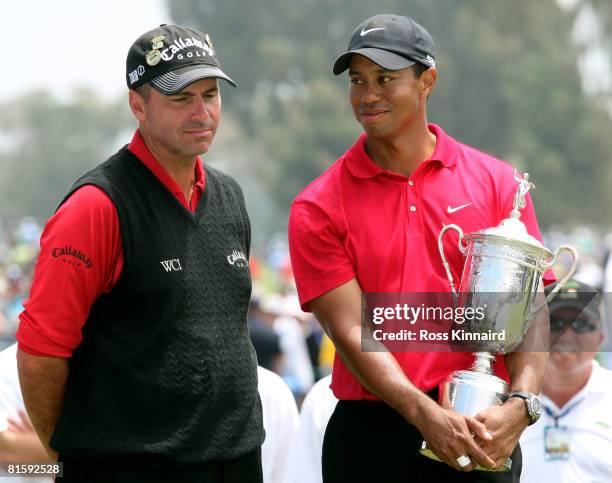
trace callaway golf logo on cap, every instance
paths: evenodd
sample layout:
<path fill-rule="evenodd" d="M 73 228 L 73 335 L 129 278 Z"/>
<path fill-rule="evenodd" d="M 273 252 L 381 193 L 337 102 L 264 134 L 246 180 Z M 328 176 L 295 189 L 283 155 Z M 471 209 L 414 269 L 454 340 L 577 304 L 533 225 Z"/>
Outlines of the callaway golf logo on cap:
<path fill-rule="evenodd" d="M 180 37 L 176 39 L 165 49 L 164 44 L 165 36 L 161 35 L 151 39 L 152 49 L 147 52 L 145 58 L 148 65 L 153 66 L 157 65 L 161 61 L 171 61 L 176 54 L 179 61 L 185 58 L 202 57 L 207 55 L 213 57 L 214 53 L 210 41 L 210 37 L 206 33 L 204 42 L 194 37 L 188 37 L 184 39 Z M 189 49 L 184 53 L 180 52 L 185 49 Z"/>
<path fill-rule="evenodd" d="M 215 52 L 210 35 L 187 28 L 170 25 L 162 25 L 146 33 L 134 42 L 128 54 L 126 64 L 126 76 L 127 84 L 130 89 L 135 89 L 148 82 L 161 93 L 168 95 L 178 92 L 191 83 L 203 78 L 214 77 L 224 79 L 235 87 L 233 80 L 222 71 Z"/>

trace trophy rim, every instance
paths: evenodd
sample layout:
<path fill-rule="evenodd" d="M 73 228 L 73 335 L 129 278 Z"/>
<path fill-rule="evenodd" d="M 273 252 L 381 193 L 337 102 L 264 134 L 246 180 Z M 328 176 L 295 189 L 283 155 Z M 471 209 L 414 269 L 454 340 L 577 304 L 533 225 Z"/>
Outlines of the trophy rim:
<path fill-rule="evenodd" d="M 549 259 L 554 256 L 552 252 L 544 246 L 540 246 L 520 240 L 493 234 L 487 234 L 480 232 L 465 234 L 464 238 L 470 241 L 491 241 L 496 244 L 510 245 L 523 250 L 540 257 L 543 259 Z"/>

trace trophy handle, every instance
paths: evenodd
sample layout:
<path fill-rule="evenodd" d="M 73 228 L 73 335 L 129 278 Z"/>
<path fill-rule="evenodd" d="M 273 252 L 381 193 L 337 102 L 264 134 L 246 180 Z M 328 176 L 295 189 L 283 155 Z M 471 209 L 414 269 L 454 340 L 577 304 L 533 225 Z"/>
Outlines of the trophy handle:
<path fill-rule="evenodd" d="M 540 310 L 552 300 L 557 293 L 569 280 L 575 272 L 579 255 L 576 248 L 566 245 L 561 245 L 556 249 L 550 262 L 544 265 L 543 271 L 550 269 L 556 263 L 559 256 L 562 251 L 567 251 L 571 253 L 572 257 L 572 266 L 568 272 L 556 285 L 546 297 L 544 303 L 530 313 L 526 318 L 527 321 L 531 320 Z"/>
<path fill-rule="evenodd" d="M 454 224 L 450 224 L 444 226 L 439 235 L 438 240 L 438 246 L 440 254 L 446 273 L 455 302 L 457 301 L 457 297 L 458 295 L 456 291 L 453 277 L 448 263 L 445 254 L 443 244 L 443 238 L 445 234 L 448 230 L 453 230 L 457 231 L 459 235 L 458 244 L 459 251 L 465 256 L 467 251 L 465 247 L 461 244 L 464 236 L 462 229 L 458 226 Z"/>
<path fill-rule="evenodd" d="M 564 250 L 570 252 L 572 256 L 572 265 L 570 269 L 566 275 L 560 280 L 552 291 L 548 295 L 545 300 L 547 305 L 557 293 L 569 280 L 573 275 L 577 267 L 577 263 L 579 255 L 577 249 L 573 247 L 566 245 L 561 245 L 555 250 L 554 255 L 552 260 L 544 266 L 544 270 L 551 268 L 556 262 L 560 253 Z"/>

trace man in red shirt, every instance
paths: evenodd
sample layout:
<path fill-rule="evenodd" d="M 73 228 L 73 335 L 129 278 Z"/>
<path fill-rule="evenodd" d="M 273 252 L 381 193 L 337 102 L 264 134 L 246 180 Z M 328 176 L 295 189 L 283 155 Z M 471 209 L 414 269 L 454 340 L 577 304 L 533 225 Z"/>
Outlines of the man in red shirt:
<path fill-rule="evenodd" d="M 77 181 L 45 227 L 30 296 L 20 317 L 18 361 L 20 382 L 26 407 L 40 439 L 51 456 L 63 462 L 64 481 L 222 481 L 227 482 L 262 481 L 260 448 L 263 440 L 261 405 L 257 391 L 256 357 L 248 336 L 246 317 L 251 288 L 249 268 L 250 227 L 241 190 L 234 180 L 210 166 L 204 166 L 199 156 L 209 150 L 219 124 L 221 105 L 218 78 L 236 86 L 221 68 L 209 35 L 179 26 L 162 25 L 138 38 L 128 52 L 126 78 L 129 89 L 129 104 L 139 126 L 129 145 Z"/>
<path fill-rule="evenodd" d="M 350 101 L 356 118 L 365 131 L 351 148 L 296 198 L 290 211 L 289 236 L 292 263 L 302 307 L 313 312 L 337 347 L 331 387 L 340 401 L 327 427 L 323 455 L 324 482 L 477 481 L 518 481 L 521 465 L 518 438 L 531 421 L 524 401 L 515 397 L 472 418 L 442 408 L 433 400 L 439 384 L 449 373 L 471 366 L 473 355 L 466 352 L 365 352 L 361 345 L 361 294 L 371 292 L 449 292 L 437 244 L 438 234 L 445 224 L 455 223 L 467 233 L 498 225 L 512 210 L 516 184 L 513 167 L 451 138 L 439 127 L 427 122 L 426 103 L 436 84 L 435 52 L 431 34 L 411 19 L 393 15 L 378 15 L 362 22 L 351 36 L 348 51 L 337 59 L 333 71 L 337 75 L 349 69 Z M 497 358 L 495 372 L 510 381 L 511 390 L 538 394 L 548 353 L 516 353 Z M 463 263 L 455 240 L 444 240 L 451 268 L 458 281 Z M 532 235 L 541 238 L 530 198 L 520 217 Z M 477 465 L 491 468 L 500 466 L 512 455 L 512 472 L 470 472 Z M 423 439 L 445 465 L 417 454 Z"/>

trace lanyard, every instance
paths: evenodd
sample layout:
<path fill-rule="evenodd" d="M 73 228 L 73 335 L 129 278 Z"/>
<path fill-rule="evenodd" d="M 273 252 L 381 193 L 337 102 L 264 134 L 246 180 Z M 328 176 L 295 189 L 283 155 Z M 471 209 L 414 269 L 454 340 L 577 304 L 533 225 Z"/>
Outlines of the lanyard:
<path fill-rule="evenodd" d="M 563 417 L 567 415 L 570 411 L 580 404 L 585 398 L 585 396 L 583 396 L 561 412 L 556 414 L 552 409 L 545 405 L 543 405 L 545 410 L 548 415 L 554 419 L 555 427 L 558 427 L 558 420 Z"/>

